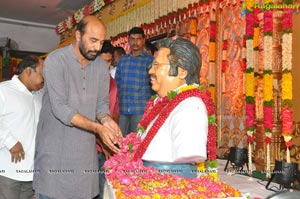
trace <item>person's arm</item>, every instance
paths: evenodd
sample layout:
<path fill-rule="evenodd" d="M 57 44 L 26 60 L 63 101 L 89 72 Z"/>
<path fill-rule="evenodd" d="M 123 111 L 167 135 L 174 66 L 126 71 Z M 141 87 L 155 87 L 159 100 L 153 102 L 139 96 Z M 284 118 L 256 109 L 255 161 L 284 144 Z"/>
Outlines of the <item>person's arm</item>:
<path fill-rule="evenodd" d="M 11 131 L 8 129 L 4 123 L 5 111 L 5 98 L 3 93 L 1 91 L 0 93 L 0 132 L 1 130 L 0 137 L 0 149 L 6 148 L 11 154 L 11 161 L 16 163 L 21 161 L 21 160 L 25 158 L 25 154 L 21 143 L 13 136 Z"/>

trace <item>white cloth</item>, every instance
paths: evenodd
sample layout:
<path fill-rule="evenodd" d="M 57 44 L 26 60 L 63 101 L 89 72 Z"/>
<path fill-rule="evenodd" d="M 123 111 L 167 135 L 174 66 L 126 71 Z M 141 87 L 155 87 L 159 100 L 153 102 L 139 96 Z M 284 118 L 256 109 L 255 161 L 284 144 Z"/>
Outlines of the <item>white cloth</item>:
<path fill-rule="evenodd" d="M 208 130 L 208 120 L 206 107 L 201 99 L 196 97 L 192 97 L 184 100 L 174 109 L 156 134 L 142 158 L 143 160 L 162 163 L 196 163 L 205 161 L 207 156 L 207 151 L 206 147 Z M 141 138 L 144 139 L 151 126 L 153 125 L 153 121 L 152 121 Z"/>
<path fill-rule="evenodd" d="M 118 67 L 111 66 L 109 69 L 109 72 L 111 76 L 115 79 L 116 68 Z"/>
<path fill-rule="evenodd" d="M 0 83 L 0 175 L 4 176 L 11 179 L 21 181 L 32 181 L 33 177 L 33 172 L 35 145 L 35 139 L 37 126 L 41 105 L 42 91 L 31 93 L 19 79 L 15 74 L 11 80 Z M 25 159 L 17 163 L 11 163 L 11 154 L 9 151 L 18 141 L 22 144 L 25 154 Z"/>

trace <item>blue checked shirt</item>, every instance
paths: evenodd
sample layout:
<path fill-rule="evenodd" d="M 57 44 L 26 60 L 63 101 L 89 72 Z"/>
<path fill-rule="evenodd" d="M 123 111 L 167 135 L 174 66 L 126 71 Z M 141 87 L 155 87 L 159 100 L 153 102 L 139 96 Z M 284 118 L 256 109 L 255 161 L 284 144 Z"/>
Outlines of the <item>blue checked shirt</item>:
<path fill-rule="evenodd" d="M 150 77 L 148 73 L 148 69 L 154 58 L 148 54 L 143 50 L 142 53 L 134 57 L 130 53 L 121 57 L 118 62 L 116 72 L 115 79 L 117 83 L 119 101 L 120 115 L 128 115 L 143 114 L 147 102 L 151 96 L 151 90 Z"/>

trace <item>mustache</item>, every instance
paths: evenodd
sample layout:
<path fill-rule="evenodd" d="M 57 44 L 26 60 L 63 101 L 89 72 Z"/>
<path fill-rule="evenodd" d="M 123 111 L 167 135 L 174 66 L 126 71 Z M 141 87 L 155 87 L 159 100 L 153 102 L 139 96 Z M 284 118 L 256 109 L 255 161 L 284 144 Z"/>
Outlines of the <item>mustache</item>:
<path fill-rule="evenodd" d="M 153 74 L 151 74 L 150 77 L 150 79 L 156 79 L 157 76 Z"/>
<path fill-rule="evenodd" d="M 100 53 L 100 51 L 90 51 L 90 50 L 86 53 L 96 53 L 98 56 Z"/>

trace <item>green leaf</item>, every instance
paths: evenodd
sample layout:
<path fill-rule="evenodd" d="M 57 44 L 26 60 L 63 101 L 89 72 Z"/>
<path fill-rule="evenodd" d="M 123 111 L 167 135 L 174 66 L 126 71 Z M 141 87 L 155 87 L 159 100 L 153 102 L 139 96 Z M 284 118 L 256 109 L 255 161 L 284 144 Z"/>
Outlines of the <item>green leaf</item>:
<path fill-rule="evenodd" d="M 133 144 L 131 143 L 128 144 L 129 150 L 132 154 L 134 152 L 133 148 Z"/>
<path fill-rule="evenodd" d="M 246 103 L 249 104 L 254 104 L 254 97 L 252 96 L 246 96 Z"/>
<path fill-rule="evenodd" d="M 208 123 L 211 124 L 215 124 L 216 123 L 216 119 L 215 115 L 209 115 L 208 118 Z"/>
<path fill-rule="evenodd" d="M 217 168 L 218 167 L 218 163 L 217 160 L 210 160 L 212 161 L 207 161 L 207 167 L 210 168 Z"/>
<path fill-rule="evenodd" d="M 177 94 L 177 92 L 175 91 L 170 91 L 170 93 L 169 91 L 167 95 L 169 99 L 170 100 L 174 99 Z"/>
<path fill-rule="evenodd" d="M 255 129 L 255 127 L 251 127 L 253 126 L 245 128 L 249 131 L 254 131 Z"/>

